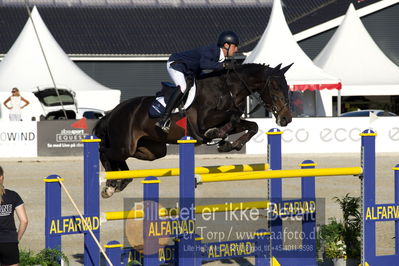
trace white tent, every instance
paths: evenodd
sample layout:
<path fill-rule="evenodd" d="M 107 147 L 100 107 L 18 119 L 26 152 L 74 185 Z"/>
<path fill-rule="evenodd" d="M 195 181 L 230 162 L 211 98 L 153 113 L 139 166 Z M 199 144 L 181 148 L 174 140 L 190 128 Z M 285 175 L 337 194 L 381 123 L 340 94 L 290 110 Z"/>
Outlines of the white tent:
<path fill-rule="evenodd" d="M 314 63 L 326 71 L 340 78 L 342 82 L 341 96 L 372 95 L 399 95 L 399 68 L 393 62 L 389 60 L 376 44 L 368 33 L 361 21 L 357 15 L 353 4 L 350 4 L 347 12 L 342 22 L 328 43 L 320 53 L 314 60 Z M 321 96 L 326 109 L 331 113 L 332 107 L 332 100 L 333 94 L 329 92 L 321 92 Z"/>
<path fill-rule="evenodd" d="M 304 90 L 316 91 L 324 89 L 340 89 L 341 85 L 338 79 L 326 73 L 320 68 L 315 65 L 312 61 L 304 52 L 297 43 L 289 28 L 285 19 L 280 0 L 274 0 L 273 7 L 267 27 L 256 47 L 254 49 L 245 60 L 244 63 L 262 63 L 269 64 L 273 67 L 281 63 L 285 66 L 292 63 L 295 63 L 285 75 L 291 90 L 296 91 L 306 91 Z M 304 105 L 306 103 L 305 109 L 307 109 L 309 114 L 316 115 L 324 115 L 323 106 L 319 104 L 317 94 L 313 93 L 305 93 Z"/>
<path fill-rule="evenodd" d="M 12 87 L 18 87 L 23 97 L 29 100 L 33 104 L 28 106 L 23 115 L 25 119 L 29 119 L 31 113 L 40 112 L 42 113 L 40 103 L 31 92 L 37 91 L 37 87 L 54 87 L 51 74 L 53 78 L 57 88 L 67 88 L 76 92 L 76 96 L 79 107 L 94 108 L 105 110 L 113 109 L 120 101 L 120 90 L 110 89 L 102 85 L 91 78 L 80 69 L 77 65 L 72 62 L 55 40 L 41 18 L 39 12 L 35 6 L 31 15 L 17 39 L 0 64 L 0 95 L 3 102 L 10 94 Z M 4 106 L 2 108 L 1 119 L 8 119 L 8 113 Z M 30 113 L 29 116 L 25 113 Z"/>

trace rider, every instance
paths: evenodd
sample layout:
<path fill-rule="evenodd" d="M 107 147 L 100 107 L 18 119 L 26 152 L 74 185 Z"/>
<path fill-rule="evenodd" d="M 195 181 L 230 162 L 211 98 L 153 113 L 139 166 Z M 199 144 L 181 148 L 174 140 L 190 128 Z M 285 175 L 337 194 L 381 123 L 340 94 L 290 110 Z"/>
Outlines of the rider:
<path fill-rule="evenodd" d="M 217 44 L 198 48 L 192 50 L 171 54 L 167 63 L 167 70 L 171 78 L 179 89 L 176 90 L 167 104 L 165 112 L 162 118 L 155 124 L 165 132 L 168 133 L 170 128 L 170 115 L 175 106 L 181 98 L 187 88 L 186 80 L 186 76 L 195 76 L 201 73 L 202 70 L 217 70 L 225 68 L 232 68 L 232 62 L 225 62 L 226 57 L 232 57 L 238 51 L 239 39 L 238 35 L 232 31 L 224 31 L 219 35 Z"/>

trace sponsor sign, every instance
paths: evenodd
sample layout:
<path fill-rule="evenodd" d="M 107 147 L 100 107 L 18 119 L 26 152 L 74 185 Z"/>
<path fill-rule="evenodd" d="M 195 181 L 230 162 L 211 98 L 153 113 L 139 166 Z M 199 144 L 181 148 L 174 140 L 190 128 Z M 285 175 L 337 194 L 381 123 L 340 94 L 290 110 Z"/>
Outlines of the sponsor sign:
<path fill-rule="evenodd" d="M 49 231 L 45 234 L 52 235 L 78 234 L 84 232 L 89 232 L 89 229 L 93 231 L 98 231 L 100 227 L 100 218 L 96 216 L 88 216 L 84 217 L 85 221 L 84 223 L 80 216 L 65 216 L 55 219 L 51 219 L 50 222 Z"/>
<path fill-rule="evenodd" d="M 376 152 L 399 152 L 399 117 L 378 117 L 377 119 L 366 117 L 346 117 L 332 118 L 294 118 L 292 122 L 286 127 L 278 127 L 275 123 L 275 119 L 250 119 L 258 123 L 259 129 L 258 133 L 246 144 L 246 154 L 267 154 L 267 137 L 266 132 L 272 128 L 278 128 L 285 133 L 282 134 L 282 153 L 359 153 L 361 138 L 359 134 L 364 130 L 371 129 L 377 133 L 376 144 Z"/>
<path fill-rule="evenodd" d="M 36 122 L 24 122 L 0 122 L 0 157 L 4 158 L 13 157 L 37 157 L 37 126 Z"/>
<path fill-rule="evenodd" d="M 83 143 L 80 141 L 88 135 L 91 135 L 92 130 L 97 120 L 86 120 L 87 127 L 80 128 L 72 125 L 77 125 L 78 120 L 55 120 L 51 121 L 42 121 L 38 122 L 38 156 L 70 156 L 83 155 Z"/>

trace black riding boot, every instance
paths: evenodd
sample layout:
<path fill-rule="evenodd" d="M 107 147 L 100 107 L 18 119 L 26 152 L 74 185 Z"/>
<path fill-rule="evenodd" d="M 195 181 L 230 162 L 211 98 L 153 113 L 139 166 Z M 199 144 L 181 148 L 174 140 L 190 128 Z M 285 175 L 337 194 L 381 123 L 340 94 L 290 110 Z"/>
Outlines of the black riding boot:
<path fill-rule="evenodd" d="M 165 112 L 163 116 L 160 121 L 156 122 L 156 124 L 155 125 L 161 128 L 165 133 L 169 133 L 170 125 L 170 118 L 169 118 L 172 111 L 175 107 L 176 103 L 180 100 L 183 94 L 179 88 L 171 95 L 171 96 L 168 103 L 167 104 Z"/>

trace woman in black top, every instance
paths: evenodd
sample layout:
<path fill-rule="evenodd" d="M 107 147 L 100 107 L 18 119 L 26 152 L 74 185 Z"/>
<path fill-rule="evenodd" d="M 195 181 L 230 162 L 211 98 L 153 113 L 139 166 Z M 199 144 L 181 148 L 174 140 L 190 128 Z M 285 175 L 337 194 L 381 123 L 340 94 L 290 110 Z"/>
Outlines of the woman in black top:
<path fill-rule="evenodd" d="M 3 184 L 4 180 L 4 171 L 0 165 L 0 265 L 18 265 L 19 261 L 19 254 L 18 243 L 21 239 L 28 225 L 28 221 L 25 209 L 21 197 L 14 191 L 5 189 Z M 19 218 L 19 227 L 17 232 L 14 217 L 14 210 Z"/>

